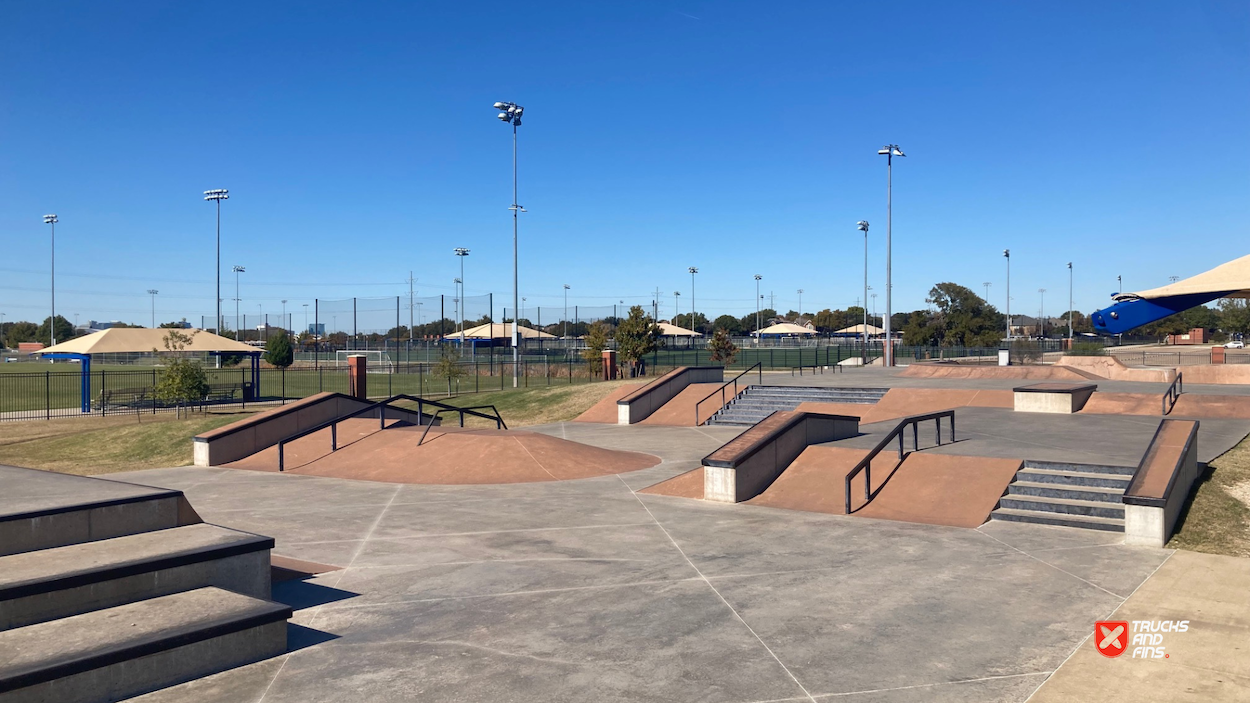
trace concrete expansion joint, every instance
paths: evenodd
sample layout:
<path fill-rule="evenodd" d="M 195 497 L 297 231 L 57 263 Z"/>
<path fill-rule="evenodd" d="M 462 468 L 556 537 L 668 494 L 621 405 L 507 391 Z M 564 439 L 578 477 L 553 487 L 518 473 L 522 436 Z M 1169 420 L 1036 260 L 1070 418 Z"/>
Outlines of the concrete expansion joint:
<path fill-rule="evenodd" d="M 1005 542 L 983 531 L 978 530 L 977 532 L 1007 547 L 1012 550 L 1021 554 L 1042 564 L 1067 575 L 1089 586 L 1105 593 L 1123 602 L 1127 597 L 1113 592 L 1094 583 L 1061 568 L 1027 552 Z"/>

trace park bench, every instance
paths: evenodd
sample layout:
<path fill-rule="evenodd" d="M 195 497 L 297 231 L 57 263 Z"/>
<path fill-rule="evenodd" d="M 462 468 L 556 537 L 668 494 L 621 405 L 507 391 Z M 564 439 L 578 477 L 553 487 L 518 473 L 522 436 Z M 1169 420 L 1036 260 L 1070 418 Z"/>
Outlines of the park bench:
<path fill-rule="evenodd" d="M 246 383 L 212 383 L 204 400 L 215 401 L 229 401 L 234 399 L 236 393 L 246 395 L 245 391 Z"/>
<path fill-rule="evenodd" d="M 123 407 L 132 408 L 139 406 L 151 407 L 156 403 L 155 396 L 155 389 L 151 387 L 134 387 L 129 388 L 106 389 L 101 392 L 98 408 L 106 409 Z M 207 392 L 204 401 L 228 402 L 234 400 L 237 393 L 246 396 L 247 383 L 217 383 L 209 384 Z"/>

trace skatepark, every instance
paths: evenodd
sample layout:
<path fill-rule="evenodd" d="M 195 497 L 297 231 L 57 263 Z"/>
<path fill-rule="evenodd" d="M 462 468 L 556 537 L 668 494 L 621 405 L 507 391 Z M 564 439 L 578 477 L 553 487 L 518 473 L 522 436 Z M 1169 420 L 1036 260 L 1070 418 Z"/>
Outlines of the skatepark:
<path fill-rule="evenodd" d="M 41 553 L 98 563 L 75 580 L 113 583 L 118 573 L 187 567 L 161 550 L 202 554 L 195 563 L 226 564 L 245 542 L 258 560 L 270 551 L 272 594 L 251 587 L 253 603 L 217 604 L 213 590 L 260 577 L 259 565 L 208 568 L 182 578 L 199 589 L 170 596 L 173 616 L 198 609 L 207 622 L 182 625 L 188 632 L 240 621 L 266 633 L 288 618 L 286 643 L 231 662 L 229 640 L 207 640 L 203 669 L 182 673 L 183 683 L 141 696 L 144 701 L 498 699 L 557 700 L 1066 700 L 1103 682 L 1107 670 L 1086 655 L 1092 623 L 1133 611 L 1152 618 L 1180 607 L 1194 634 L 1170 649 L 1170 669 L 1151 662 L 1121 661 L 1131 690 L 1149 691 L 1181 670 L 1208 700 L 1235 700 L 1244 690 L 1238 661 L 1218 653 L 1230 622 L 1228 595 L 1250 583 L 1240 560 L 1166 549 L 1150 528 L 1170 527 L 1196 466 L 1226 451 L 1250 433 L 1250 384 L 1183 384 L 1156 368 L 1157 380 L 1116 380 L 1068 366 L 966 367 L 939 364 L 798 375 L 771 373 L 739 378 L 715 368 L 621 386 L 574 421 L 512 429 L 486 409 L 447 413 L 435 401 L 374 403 L 332 393 L 259 414 L 196 438 L 197 466 L 114 474 L 109 480 L 64 477 L 58 484 L 12 469 L 29 496 L 5 508 L 9 526 L 56 511 L 64 493 L 99 494 L 99 511 L 118 502 L 117 490 L 173 500 L 168 544 L 131 557 L 87 553 L 89 546 L 142 538 L 152 527 L 32 545 L 16 556 L 48 576 L 17 578 L 10 593 L 64 593 L 64 578 Z M 133 644 L 107 641 L 76 656 L 96 667 Z M 50 672 L 32 654 L 22 681 L 52 681 Z M 722 406 L 717 388 L 732 388 Z"/>

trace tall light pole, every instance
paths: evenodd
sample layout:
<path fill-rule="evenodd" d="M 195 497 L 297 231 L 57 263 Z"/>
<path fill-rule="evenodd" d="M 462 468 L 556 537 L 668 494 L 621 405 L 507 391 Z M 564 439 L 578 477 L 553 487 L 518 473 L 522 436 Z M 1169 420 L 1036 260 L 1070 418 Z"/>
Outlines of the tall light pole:
<path fill-rule="evenodd" d="M 875 305 L 876 303 L 876 299 L 878 294 L 874 292 L 871 295 L 873 308 L 872 313 L 873 319 L 877 318 Z"/>
<path fill-rule="evenodd" d="M 1045 326 L 1044 303 L 1044 295 L 1047 289 L 1043 288 L 1039 288 L 1040 300 L 1039 320 L 1039 324 L 1041 331 L 1041 336 L 1045 338 Z"/>
<path fill-rule="evenodd" d="M 284 331 L 287 331 L 289 326 L 287 324 L 285 308 L 288 301 L 285 299 L 281 300 L 282 306 L 282 317 L 281 326 Z"/>
<path fill-rule="evenodd" d="M 692 277 L 691 300 L 692 311 L 691 320 L 691 329 L 697 333 L 695 318 L 695 307 L 694 286 L 695 276 L 698 272 L 697 267 L 690 266 L 688 270 Z"/>
<path fill-rule="evenodd" d="M 1121 275 L 1117 275 L 1117 282 L 1118 294 L 1122 294 L 1122 277 Z"/>
<path fill-rule="evenodd" d="M 216 205 L 217 224 L 216 229 L 216 331 L 219 335 L 222 330 L 221 295 L 220 284 L 221 258 L 220 235 L 220 225 L 221 201 L 229 198 L 227 189 L 204 190 L 204 201 L 215 201 Z M 217 356 L 218 364 L 221 356 Z"/>
<path fill-rule="evenodd" d="M 884 365 L 891 368 L 894 364 L 894 359 L 891 328 L 892 302 L 892 162 L 893 156 L 904 157 L 904 153 L 899 149 L 898 145 L 890 144 L 879 150 L 878 155 L 887 155 L 887 238 L 886 261 L 886 306 L 884 322 L 884 329 L 886 340 L 886 347 Z"/>
<path fill-rule="evenodd" d="M 1012 337 L 1012 323 L 1010 308 L 1010 249 L 1003 249 L 1003 255 L 1006 259 L 1007 265 L 1006 290 L 1006 306 L 1007 328 L 1007 339 L 1009 343 Z"/>
<path fill-rule="evenodd" d="M 308 304 L 306 303 L 301 305 L 304 309 L 305 324 L 304 328 L 306 332 L 309 330 L 308 325 Z"/>
<path fill-rule="evenodd" d="M 155 296 L 160 292 L 155 289 L 148 289 L 147 292 L 151 297 L 151 326 L 154 330 L 156 327 L 155 321 L 154 306 Z"/>
<path fill-rule="evenodd" d="M 237 336 L 241 336 L 243 331 L 240 321 L 239 310 L 240 297 L 239 296 L 239 274 L 245 272 L 245 267 L 238 265 L 232 266 L 232 270 L 236 275 L 236 296 L 235 300 L 236 304 L 236 339 L 239 341 L 244 341 Z"/>
<path fill-rule="evenodd" d="M 1073 337 L 1073 269 L 1072 262 L 1068 262 L 1067 267 L 1069 271 L 1069 308 L 1068 312 L 1069 332 L 1068 337 L 1070 342 L 1069 346 L 1070 348 Z"/>
<path fill-rule="evenodd" d="M 563 285 L 564 297 L 564 310 L 562 318 L 562 328 L 563 326 L 562 337 L 567 340 L 567 297 L 570 287 L 567 283 Z"/>
<path fill-rule="evenodd" d="M 467 248 L 459 247 L 454 249 L 454 253 L 460 259 L 461 276 L 459 280 L 460 284 L 461 301 L 460 312 L 460 328 L 462 337 L 461 342 L 463 345 L 464 321 L 464 301 L 465 297 L 464 274 L 464 261 L 471 251 Z M 514 307 L 514 328 L 517 308 Z"/>
<path fill-rule="evenodd" d="M 521 124 L 521 118 L 524 108 L 512 102 L 495 102 L 493 108 L 500 111 L 497 116 L 502 121 L 511 125 L 513 129 L 513 202 L 509 209 L 513 211 L 513 291 L 514 295 L 513 302 L 514 318 L 519 307 L 518 261 L 518 214 L 526 211 L 519 205 L 517 199 L 517 129 Z M 513 323 L 511 339 L 513 352 L 513 382 L 514 388 L 519 387 L 518 373 L 519 361 L 519 346 L 517 325 Z"/>
<path fill-rule="evenodd" d="M 798 314 L 798 319 L 801 320 L 803 315 L 802 310 L 802 306 L 801 301 L 804 290 L 802 289 L 797 289 L 798 299 L 798 307 L 799 305 Z"/>
<path fill-rule="evenodd" d="M 55 321 L 56 316 L 55 307 L 55 225 L 59 220 L 56 214 L 47 214 L 43 216 L 43 223 L 51 225 L 51 303 L 50 334 L 51 346 L 56 346 Z"/>
<path fill-rule="evenodd" d="M 763 277 L 759 274 L 755 274 L 754 279 L 756 283 L 756 334 L 756 339 L 758 343 L 759 331 L 761 329 L 760 312 L 760 302 L 762 298 L 760 294 L 760 282 Z"/>
<path fill-rule="evenodd" d="M 678 300 L 679 302 L 680 291 L 674 290 L 674 310 L 675 310 L 672 324 L 678 327 L 678 322 L 677 317 L 679 314 L 679 307 Z"/>
<path fill-rule="evenodd" d="M 867 330 L 868 322 L 868 308 L 867 304 L 868 298 L 868 243 L 869 221 L 862 220 L 857 223 L 857 230 L 864 232 L 864 273 L 863 282 L 864 286 L 863 327 L 862 333 L 863 343 L 863 353 L 861 361 L 861 365 L 867 364 L 867 356 L 868 334 Z"/>
<path fill-rule="evenodd" d="M 985 295 L 984 300 L 988 303 L 989 294 L 989 290 L 992 284 L 992 283 L 987 281 L 982 284 L 985 288 Z"/>

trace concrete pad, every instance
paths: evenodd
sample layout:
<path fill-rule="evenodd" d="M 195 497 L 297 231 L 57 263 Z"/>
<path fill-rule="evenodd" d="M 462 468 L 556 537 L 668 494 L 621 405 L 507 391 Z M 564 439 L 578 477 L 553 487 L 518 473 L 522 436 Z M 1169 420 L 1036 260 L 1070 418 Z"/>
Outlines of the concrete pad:
<path fill-rule="evenodd" d="M 1216 365 L 1186 366 L 1182 371 L 1185 384 L 1228 384 L 1245 385 L 1250 384 L 1250 365 L 1236 364 L 1238 365 Z"/>
<path fill-rule="evenodd" d="M 898 375 L 913 378 L 967 379 L 977 378 L 1051 380 L 1090 380 L 1088 375 L 1067 367 L 1056 365 L 995 366 L 987 365 L 964 365 L 948 363 L 916 363 L 909 366 Z"/>
<path fill-rule="evenodd" d="M 705 398 L 711 392 L 721 387 L 723 383 L 692 383 L 684 389 L 677 395 L 640 422 L 639 424 L 678 426 L 695 426 L 695 408 L 697 403 Z M 705 418 L 711 416 L 717 410 L 712 408 L 719 400 L 715 398 L 706 402 L 700 412 L 705 412 Z"/>
<path fill-rule="evenodd" d="M 698 499 L 702 499 L 704 495 L 704 467 L 700 467 L 640 490 L 640 493 Z"/>
<path fill-rule="evenodd" d="M 854 514 L 858 516 L 959 527 L 977 527 L 986 521 L 1023 462 L 1018 459 L 1008 459 L 935 454 L 916 452 L 908 456 L 871 501 L 865 506 L 855 509 L 856 502 L 862 502 L 862 497 L 852 496 Z M 881 479 L 873 478 L 874 485 Z"/>
<path fill-rule="evenodd" d="M 1203 395 L 1183 393 L 1177 400 L 1169 416 L 1178 417 L 1187 417 L 1208 419 L 1223 418 L 1250 419 L 1250 399 L 1244 396 L 1222 395 Z"/>
<path fill-rule="evenodd" d="M 1162 394 L 1128 393 L 1110 393 L 1096 392 L 1090 398 L 1082 409 L 1077 412 L 1084 414 L 1131 415 L 1160 416 L 1162 411 Z"/>
<path fill-rule="evenodd" d="M 963 407 L 1011 408 L 1013 404 L 1011 390 L 892 388 L 875 404 L 848 404 L 802 403 L 797 410 L 838 414 L 858 415 L 862 425 L 899 419 L 907 416 Z"/>
<path fill-rule="evenodd" d="M 1134 368 L 1126 366 L 1115 356 L 1065 356 L 1060 358 L 1057 364 L 1086 372 L 1103 379 L 1125 381 L 1138 381 L 1170 383 L 1175 379 L 1176 370 L 1172 368 Z"/>
<path fill-rule="evenodd" d="M 1132 649 L 1117 658 L 1106 658 L 1097 652 L 1092 636 L 1038 690 L 1031 701 L 1043 703 L 1077 700 L 1245 701 L 1250 698 L 1250 660 L 1245 655 L 1250 646 L 1250 610 L 1246 606 L 1245 593 L 1250 590 L 1250 560 L 1178 550 L 1114 613 L 1098 620 L 1189 620 L 1187 632 L 1163 634 L 1166 659 L 1132 658 Z"/>
<path fill-rule="evenodd" d="M 573 422 L 588 422 L 593 423 L 616 424 L 618 419 L 617 401 L 622 398 L 638 390 L 645 384 L 639 383 L 637 384 L 626 384 L 612 390 L 602 399 L 586 411 L 573 420 Z"/>
<path fill-rule="evenodd" d="M 747 502 L 753 505 L 834 514 L 845 514 L 844 496 L 845 476 L 868 452 L 863 450 L 824 445 L 808 447 L 765 492 Z M 853 483 L 853 490 L 858 485 L 862 501 L 862 476 Z"/>

